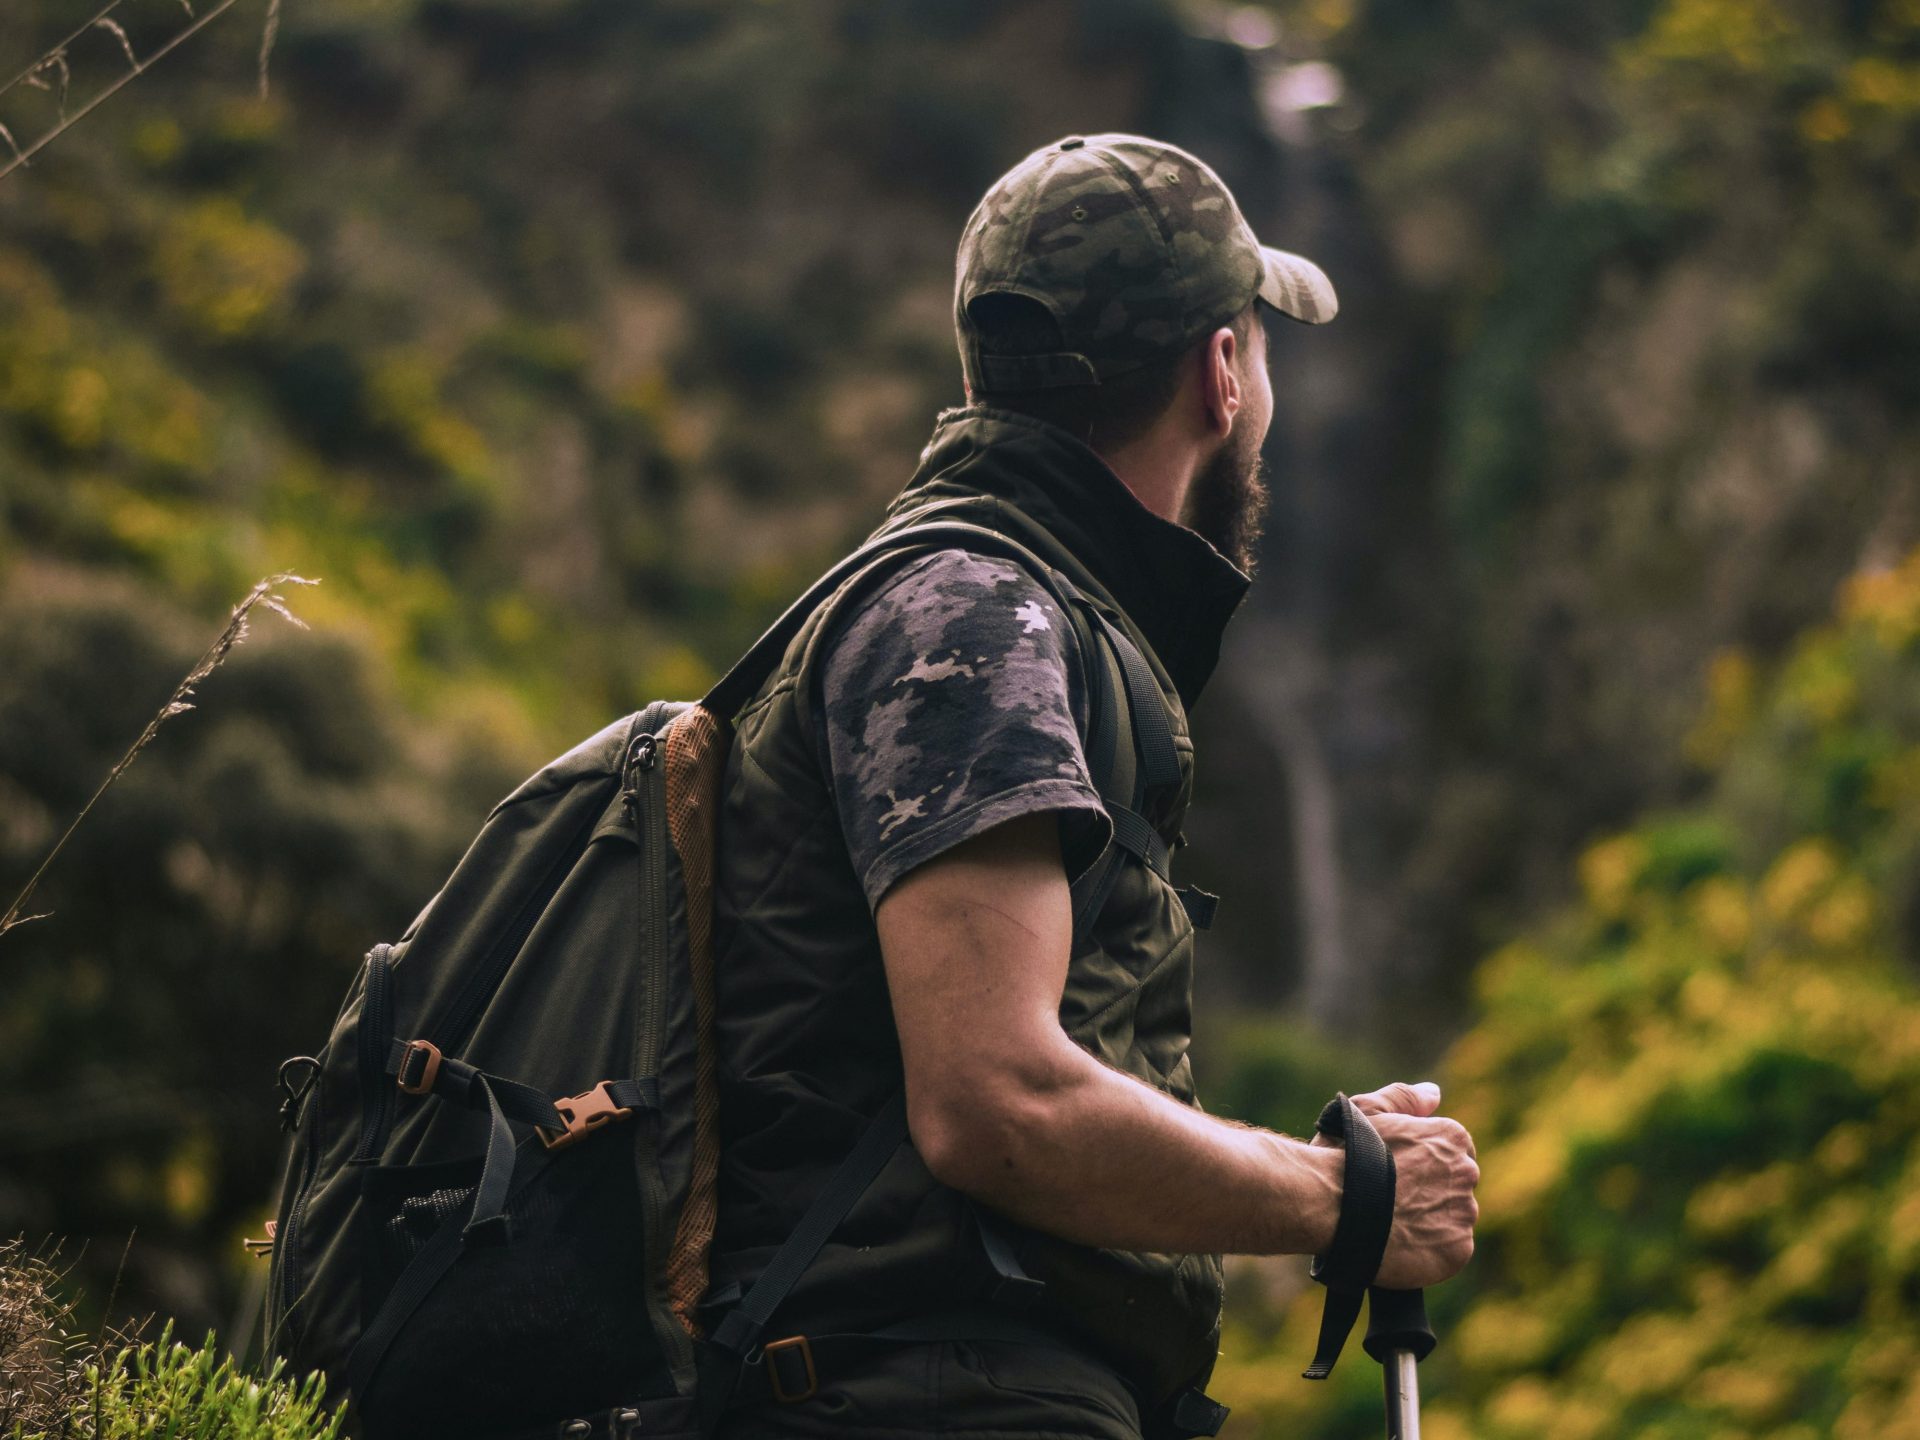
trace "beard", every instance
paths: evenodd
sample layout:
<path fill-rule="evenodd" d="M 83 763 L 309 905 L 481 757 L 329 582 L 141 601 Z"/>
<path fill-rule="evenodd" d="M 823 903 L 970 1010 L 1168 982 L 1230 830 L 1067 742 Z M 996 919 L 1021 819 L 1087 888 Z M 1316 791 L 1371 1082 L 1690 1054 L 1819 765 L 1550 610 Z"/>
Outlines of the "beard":
<path fill-rule="evenodd" d="M 1258 443 L 1249 444 L 1238 434 L 1225 442 L 1194 478 L 1184 504 L 1182 523 L 1200 535 L 1244 573 L 1252 576 L 1270 497 L 1265 464 Z"/>

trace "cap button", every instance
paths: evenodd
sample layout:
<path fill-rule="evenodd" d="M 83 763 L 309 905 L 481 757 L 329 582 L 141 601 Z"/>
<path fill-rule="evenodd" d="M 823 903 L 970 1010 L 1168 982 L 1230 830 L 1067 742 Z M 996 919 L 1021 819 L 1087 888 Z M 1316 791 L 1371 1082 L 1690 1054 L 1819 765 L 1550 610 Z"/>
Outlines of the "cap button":
<path fill-rule="evenodd" d="M 1085 144 L 1084 138 L 1076 136 L 1061 142 L 1058 148 L 1063 152 L 1082 148 Z"/>

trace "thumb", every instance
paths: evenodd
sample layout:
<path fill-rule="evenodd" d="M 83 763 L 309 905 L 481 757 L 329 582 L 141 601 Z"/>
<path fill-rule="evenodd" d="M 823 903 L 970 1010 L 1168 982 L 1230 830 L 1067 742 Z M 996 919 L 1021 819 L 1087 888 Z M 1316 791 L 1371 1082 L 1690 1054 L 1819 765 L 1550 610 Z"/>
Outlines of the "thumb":
<path fill-rule="evenodd" d="M 1437 1113 L 1441 1098 L 1441 1090 L 1435 1082 L 1427 1081 L 1414 1084 L 1396 1082 L 1369 1093 L 1352 1097 L 1354 1106 L 1369 1115 L 1396 1113 L 1424 1117 Z"/>

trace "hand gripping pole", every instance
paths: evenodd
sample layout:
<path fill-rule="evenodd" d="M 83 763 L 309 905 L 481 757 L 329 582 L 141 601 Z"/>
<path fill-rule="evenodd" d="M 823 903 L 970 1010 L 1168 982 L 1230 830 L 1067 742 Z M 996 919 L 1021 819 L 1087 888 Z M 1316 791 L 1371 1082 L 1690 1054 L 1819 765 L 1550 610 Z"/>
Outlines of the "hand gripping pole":
<path fill-rule="evenodd" d="M 1389 1149 L 1370 1122 L 1343 1092 L 1325 1106 L 1315 1126 L 1318 1132 L 1343 1143 L 1345 1155 L 1341 1208 L 1331 1246 L 1312 1261 L 1311 1277 L 1328 1288 L 1315 1357 L 1304 1378 L 1319 1380 L 1328 1377 L 1357 1319 L 1364 1296 L 1380 1266 L 1390 1234 L 1395 1202 L 1395 1166 Z"/>
<path fill-rule="evenodd" d="M 1325 1107 L 1316 1125 L 1317 1132 L 1344 1143 L 1345 1163 L 1341 1212 L 1329 1251 L 1315 1258 L 1311 1272 L 1328 1290 L 1315 1358 L 1304 1378 L 1323 1379 L 1331 1372 L 1358 1316 L 1363 1295 L 1369 1302 L 1369 1326 L 1362 1347 L 1383 1366 L 1389 1440 L 1420 1440 L 1417 1365 L 1435 1346 L 1421 1291 L 1395 1291 L 1372 1287 L 1391 1232 L 1397 1179 L 1391 1153 L 1365 1114 L 1342 1092 Z"/>

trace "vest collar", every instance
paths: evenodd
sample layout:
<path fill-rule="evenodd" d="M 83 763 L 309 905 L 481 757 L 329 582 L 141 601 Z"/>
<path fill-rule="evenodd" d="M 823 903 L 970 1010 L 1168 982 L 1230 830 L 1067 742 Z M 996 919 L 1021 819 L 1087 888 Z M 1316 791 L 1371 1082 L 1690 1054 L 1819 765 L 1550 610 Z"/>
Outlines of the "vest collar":
<path fill-rule="evenodd" d="M 1095 452 L 1065 430 L 1014 412 L 976 406 L 942 413 L 915 475 L 889 508 L 889 518 L 905 515 L 929 503 L 980 494 L 1011 506 L 1038 523 L 1091 572 L 1146 637 L 1189 710 L 1216 665 L 1224 629 L 1250 584 L 1249 578 L 1195 532 L 1149 511 Z"/>

